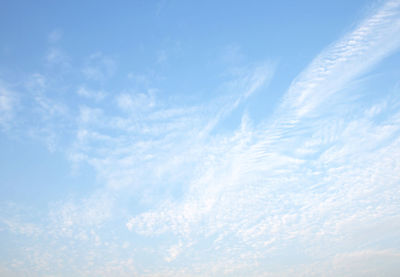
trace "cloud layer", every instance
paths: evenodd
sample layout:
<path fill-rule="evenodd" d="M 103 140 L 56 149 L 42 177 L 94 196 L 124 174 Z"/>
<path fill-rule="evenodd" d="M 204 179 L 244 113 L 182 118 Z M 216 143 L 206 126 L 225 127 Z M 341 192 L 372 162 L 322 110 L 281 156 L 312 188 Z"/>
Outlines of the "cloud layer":
<path fill-rule="evenodd" d="M 17 243 L 13 246 L 3 238 L 5 248 L 11 249 L 7 259 L 0 259 L 0 276 L 25 276 L 34 273 L 41 276 L 319 276 L 396 276 L 400 271 L 397 261 L 400 256 L 400 175 L 400 111 L 399 86 L 395 84 L 380 96 L 370 99 L 368 93 L 370 78 L 363 75 L 400 47 L 400 1 L 387 1 L 358 24 L 354 29 L 320 53 L 293 81 L 270 117 L 256 123 L 246 111 L 246 100 L 266 91 L 276 68 L 271 62 L 247 65 L 217 88 L 212 99 L 175 104 L 174 100 L 162 96 L 158 88 L 150 87 L 108 91 L 100 86 L 119 72 L 116 60 L 100 52 L 91 55 L 75 70 L 74 65 L 58 52 L 50 51 L 46 61 L 69 72 L 80 72 L 82 78 L 64 88 L 59 84 L 64 82 L 52 76 L 38 73 L 30 74 L 21 90 L 29 92 L 24 94 L 7 89 L 0 83 L 0 124 L 8 134 L 21 134 L 44 141 L 50 150 L 62 152 L 77 172 L 86 166 L 93 168 L 100 185 L 84 196 L 72 197 L 49 203 L 48 209 L 32 214 L 32 207 L 4 202 L 0 208 L 0 232 Z M 50 34 L 51 44 L 61 39 L 61 31 Z M 234 128 L 218 128 L 231 121 Z M 30 128 L 22 128 L 22 121 L 30 123 Z M 24 110 L 24 115 L 14 113 L 17 109 Z M 74 92 L 65 97 L 63 90 Z M 239 122 L 234 120 L 237 113 L 241 115 Z M 61 93 L 51 93 L 56 86 Z"/>

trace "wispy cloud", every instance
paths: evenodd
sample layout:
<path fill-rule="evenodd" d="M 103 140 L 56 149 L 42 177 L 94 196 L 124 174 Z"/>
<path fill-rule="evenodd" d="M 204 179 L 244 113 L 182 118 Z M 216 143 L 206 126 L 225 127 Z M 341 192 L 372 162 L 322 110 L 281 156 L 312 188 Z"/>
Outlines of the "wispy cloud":
<path fill-rule="evenodd" d="M 59 48 L 55 47 L 51 47 L 47 52 L 45 59 L 48 66 L 58 66 L 63 68 L 64 69 L 69 69 L 71 66 L 70 62 L 70 58 L 68 56 L 64 51 Z"/>
<path fill-rule="evenodd" d="M 59 42 L 62 38 L 63 34 L 61 30 L 57 29 L 56 29 L 52 31 L 51 31 L 48 36 L 48 41 L 51 43 L 55 43 Z"/>
<path fill-rule="evenodd" d="M 5 267 L 17 269 L 22 262 L 35 272 L 52 275 L 66 268 L 78 276 L 98 275 L 141 276 L 214 276 L 232 275 L 255 276 L 320 276 L 332 271 L 332 276 L 395 274 L 399 269 L 397 263 L 399 251 L 388 246 L 388 237 L 398 241 L 400 227 L 399 208 L 400 137 L 399 88 L 371 104 L 359 104 L 356 100 L 348 101 L 347 97 L 359 77 L 396 50 L 400 44 L 400 1 L 388 1 L 347 34 L 318 55 L 292 83 L 272 116 L 256 124 L 247 113 L 243 113 L 239 125 L 220 133 L 217 127 L 259 90 L 265 92 L 274 72 L 274 65 L 267 63 L 244 67 L 218 89 L 220 96 L 214 99 L 193 104 L 178 105 L 160 95 L 160 89 L 118 90 L 114 95 L 91 89 L 85 84 L 74 86 L 73 95 L 81 101 L 78 105 L 70 105 L 49 93 L 49 82 L 45 75 L 34 74 L 26 85 L 34 104 L 32 109 L 42 123 L 39 129 L 66 140 L 62 149 L 75 166 L 88 165 L 94 169 L 100 184 L 93 192 L 80 199 L 71 197 L 52 203 L 40 222 L 33 224 L 27 216 L 11 216 L 4 208 L 0 214 L 2 230 L 32 238 L 23 255 L 12 252 L 13 262 Z M 115 75 L 117 62 L 99 52 L 89 57 L 80 72 L 90 81 L 102 82 Z M 13 92 L 0 90 L 0 113 L 14 110 Z M 232 47 L 226 58 L 230 61 L 238 58 L 237 48 Z M 292 256 L 305 257 L 294 264 L 290 263 Z M 68 130 L 68 136 L 57 134 L 61 130 Z M 7 271 L 0 263 L 0 274 Z M 76 253 L 84 250 L 85 256 Z M 371 267 L 371 260 L 378 262 Z"/>
<path fill-rule="evenodd" d="M 155 98 L 154 93 L 151 89 L 146 93 L 123 93 L 117 96 L 116 100 L 118 107 L 124 111 L 127 111 L 135 113 L 135 112 L 139 112 L 143 109 L 145 110 L 150 109 L 155 106 Z"/>
<path fill-rule="evenodd" d="M 0 126 L 3 128 L 8 128 L 10 124 L 14 114 L 18 101 L 18 95 L 6 87 L 0 80 Z"/>
<path fill-rule="evenodd" d="M 92 90 L 87 88 L 83 86 L 80 86 L 77 91 L 77 94 L 82 97 L 95 100 L 95 101 L 99 101 L 105 98 L 105 97 L 107 93 L 103 91 L 99 90 Z"/>
<path fill-rule="evenodd" d="M 296 116 L 301 116 L 305 115 L 323 101 L 327 99 L 334 93 L 340 90 L 353 79 L 366 71 L 378 62 L 398 48 L 400 41 L 398 35 L 400 28 L 399 10 L 400 3 L 397 1 L 388 1 L 377 11 L 358 25 L 355 30 L 349 33 L 326 49 L 319 55 L 314 60 L 293 82 L 288 91 L 285 97 L 282 109 L 291 109 L 295 112 Z"/>
<path fill-rule="evenodd" d="M 114 59 L 105 55 L 101 52 L 97 52 L 90 55 L 82 69 L 82 72 L 87 79 L 91 80 L 100 81 L 104 81 L 108 79 L 113 76 L 116 70 L 116 63 Z"/>
<path fill-rule="evenodd" d="M 52 235 L 58 237 L 68 237 L 80 240 L 85 240 L 103 225 L 105 221 L 111 217 L 112 210 L 114 203 L 114 198 L 105 191 L 97 191 L 90 196 L 77 202 L 73 200 L 63 201 L 60 203 L 53 203 L 49 216 L 51 224 L 49 224 L 50 230 L 47 231 Z"/>
<path fill-rule="evenodd" d="M 231 136 L 219 136 L 194 147 L 200 147 L 200 151 L 208 154 L 198 159 L 196 173 L 189 180 L 189 188 L 181 201 L 163 201 L 158 208 L 133 217 L 126 223 L 129 229 L 143 235 L 156 235 L 168 232 L 174 234 L 186 244 L 194 245 L 206 242 L 221 256 L 233 258 L 232 263 L 241 260 L 252 261 L 278 249 L 290 248 L 295 238 L 301 246 L 303 241 L 320 240 L 321 247 L 311 246 L 309 255 L 323 250 L 324 241 L 329 242 L 350 232 L 336 229 L 339 223 L 353 218 L 357 221 L 350 226 L 360 225 L 363 219 L 365 228 L 370 228 L 378 217 L 389 217 L 397 211 L 396 200 L 387 198 L 397 190 L 395 185 L 399 180 L 395 176 L 388 184 L 388 175 L 396 171 L 399 165 L 389 153 L 399 153 L 398 138 L 397 114 L 392 114 L 379 124 L 363 113 L 345 113 L 341 116 L 326 113 L 327 101 L 336 92 L 342 91 L 355 78 L 398 48 L 400 40 L 392 39 L 400 34 L 399 15 L 399 3 L 391 1 L 365 20 L 353 31 L 324 51 L 311 64 L 292 84 L 272 119 L 252 128 L 245 119 L 240 129 Z M 365 207 L 377 207 L 378 203 L 385 203 L 385 210 L 365 213 Z M 366 240 L 383 239 L 376 233 Z M 389 158 L 393 162 L 390 166 L 382 160 Z M 377 198 L 376 191 L 387 190 Z M 195 248 L 188 248 L 186 254 L 190 255 Z M 358 229 L 355 233 L 361 234 L 366 229 Z M 173 251 L 172 255 L 175 259 L 178 251 Z M 341 247 L 346 250 L 346 242 L 342 243 Z M 380 112 L 376 107 L 374 114 Z"/>
<path fill-rule="evenodd" d="M 211 105 L 188 106 L 183 108 L 175 108 L 171 105 L 165 108 L 165 104 L 157 101 L 157 91 L 149 89 L 146 93 L 124 92 L 115 97 L 115 104 L 121 110 L 120 115 L 111 116 L 106 113 L 97 113 L 93 118 L 97 119 L 91 124 L 85 124 L 77 134 L 77 140 L 71 154 L 72 159 L 76 160 L 76 157 L 87 157 L 87 162 L 96 168 L 111 187 L 125 187 L 130 184 L 136 186 L 140 184 L 145 185 L 154 184 L 162 180 L 168 183 L 177 181 L 187 174 L 183 169 L 181 174 L 172 173 L 182 166 L 189 170 L 201 154 L 200 149 L 193 148 L 193 144 L 198 144 L 216 125 L 252 93 L 267 83 L 271 76 L 272 67 L 256 67 L 233 81 L 236 88 L 235 97 L 223 97 Z M 93 109 L 85 108 L 84 113 L 86 120 Z M 108 130 L 116 130 L 119 136 L 110 136 Z M 96 145 L 101 140 L 101 147 L 87 147 L 87 145 Z M 189 133 L 192 137 L 191 141 L 186 141 Z M 85 141 L 82 140 L 82 134 L 85 134 Z"/>

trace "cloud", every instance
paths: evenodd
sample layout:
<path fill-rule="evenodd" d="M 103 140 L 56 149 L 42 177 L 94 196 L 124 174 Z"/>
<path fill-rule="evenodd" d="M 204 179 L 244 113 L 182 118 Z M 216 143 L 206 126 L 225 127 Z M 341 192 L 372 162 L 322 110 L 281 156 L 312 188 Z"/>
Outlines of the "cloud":
<path fill-rule="evenodd" d="M 105 191 L 97 191 L 89 197 L 85 199 L 82 199 L 78 202 L 72 200 L 70 201 L 64 201 L 60 203 L 54 203 L 49 215 L 51 223 L 49 233 L 54 236 L 59 237 L 71 237 L 80 240 L 85 240 L 88 236 L 92 234 L 89 230 L 95 230 L 102 226 L 106 220 L 110 218 L 113 205 L 114 205 L 114 199 Z"/>
<path fill-rule="evenodd" d="M 166 62 L 168 58 L 167 52 L 164 50 L 160 50 L 159 52 L 158 50 L 157 57 L 157 63 L 160 63 L 161 64 Z"/>
<path fill-rule="evenodd" d="M 82 86 L 78 88 L 77 93 L 80 96 L 84 98 L 92 99 L 96 101 L 99 101 L 105 98 L 106 94 L 104 91 L 98 90 L 91 90 L 83 86 Z"/>
<path fill-rule="evenodd" d="M 400 29 L 399 10 L 400 3 L 397 1 L 388 1 L 377 11 L 372 15 L 364 20 L 351 32 L 338 41 L 334 43 L 320 54 L 314 60 L 292 83 L 286 95 L 281 109 L 294 109 L 296 116 L 302 117 L 308 113 L 320 103 L 325 100 L 331 95 L 340 90 L 354 78 L 365 72 L 377 63 L 397 49 L 400 43 L 400 39 L 397 35 Z"/>
<path fill-rule="evenodd" d="M 224 50 L 222 56 L 222 62 L 226 63 L 228 65 L 236 65 L 243 62 L 245 59 L 245 57 L 239 45 L 233 44 L 229 44 L 231 45 L 227 45 Z"/>
<path fill-rule="evenodd" d="M 150 109 L 154 107 L 155 105 L 155 98 L 154 93 L 151 89 L 146 93 L 132 93 L 134 94 L 127 93 L 123 93 L 117 96 L 116 101 L 119 108 L 125 111 L 139 111 L 143 109 Z"/>
<path fill-rule="evenodd" d="M 132 217 L 126 224 L 128 229 L 145 236 L 156 236 L 167 233 L 172 234 L 185 245 L 193 245 L 182 252 L 171 246 L 170 257 L 176 259 L 178 253 L 188 258 L 206 240 L 219 257 L 232 257 L 232 264 L 242 260 L 249 271 L 253 261 L 265 257 L 266 253 L 274 253 L 277 249 L 289 251 L 294 244 L 306 246 L 305 252 L 313 258 L 317 252 L 320 256 L 329 244 L 335 242 L 338 248 L 349 249 L 352 245 L 343 237 L 350 231 L 337 229 L 341 222 L 357 217 L 367 229 L 373 226 L 376 219 L 388 217 L 397 212 L 396 199 L 389 197 L 395 193 L 399 178 L 393 175 L 399 168 L 399 164 L 390 153 L 400 153 L 396 113 L 389 115 L 379 124 L 365 114 L 373 117 L 381 112 L 376 108 L 374 112 L 330 114 L 327 101 L 336 92 L 343 91 L 350 82 L 395 50 L 399 44 L 399 40 L 391 40 L 400 32 L 398 2 L 388 2 L 372 16 L 364 21 L 353 31 L 324 51 L 311 64 L 292 84 L 272 119 L 252 128 L 244 120 L 241 128 L 232 135 L 211 137 L 194 146 L 207 155 L 197 157 L 195 174 L 187 181 L 188 188 L 182 198 L 176 201 L 164 200 L 155 208 Z M 362 241 L 375 241 L 383 239 L 383 234 L 372 232 Z M 364 232 L 355 229 L 361 222 L 349 226 L 356 236 Z M 238 105 L 234 102 L 228 108 L 219 110 L 221 115 Z M 251 78 L 254 88 L 258 87 L 258 78 Z M 251 85 L 247 93 L 241 94 L 244 98 L 253 92 Z M 203 268 L 211 268 L 211 261 Z M 384 225 L 388 229 L 389 223 L 385 221 Z M 313 117 L 310 122 L 306 116 Z M 373 207 L 381 207 L 374 211 Z M 224 270 L 222 265 L 218 270 Z M 309 244 L 314 240 L 316 244 Z"/>
<path fill-rule="evenodd" d="M 83 67 L 82 72 L 85 77 L 90 80 L 101 81 L 107 80 L 113 76 L 116 70 L 116 62 L 112 58 L 105 55 L 100 52 L 96 52 L 88 57 L 87 61 Z"/>
<path fill-rule="evenodd" d="M 18 97 L 16 93 L 11 91 L 0 81 L 0 125 L 4 128 L 5 128 L 9 127 L 13 118 L 16 107 L 17 109 Z"/>
<path fill-rule="evenodd" d="M 92 124 L 85 124 L 85 144 L 79 137 L 71 153 L 70 157 L 87 157 L 86 162 L 93 166 L 110 186 L 116 188 L 126 188 L 130 186 L 139 186 L 154 185 L 161 180 L 168 183 L 179 182 L 179 178 L 186 178 L 187 174 L 182 168 L 179 174 L 175 173 L 176 169 L 182 167 L 192 170 L 191 168 L 201 154 L 200 149 L 193 148 L 194 144 L 200 143 L 201 137 L 212 130 L 222 119 L 227 117 L 232 111 L 252 93 L 267 83 L 271 75 L 271 66 L 254 67 L 231 83 L 227 88 L 228 92 L 231 86 L 236 86 L 235 97 L 230 96 L 222 97 L 210 107 L 202 104 L 197 106 L 175 107 L 171 104 L 166 104 L 158 100 L 156 91 L 150 89 L 145 93 L 139 93 L 123 92 L 115 97 L 115 103 L 121 111 L 120 115 L 110 115 L 105 113 L 89 116 L 88 109 L 81 110 L 81 118 L 87 118 L 83 122 L 92 122 Z M 118 136 L 110 136 L 109 130 L 116 132 Z M 187 134 L 192 134 L 192 141 L 187 141 Z M 98 145 L 99 147 L 88 147 L 88 145 Z M 100 145 L 95 141 L 103 141 Z M 94 117 L 95 121 L 87 120 Z"/>
<path fill-rule="evenodd" d="M 379 275 L 382 276 L 397 276 L 400 269 L 397 262 L 400 253 L 394 249 L 386 249 L 382 250 L 378 249 L 367 249 L 365 250 L 348 252 L 335 255 L 326 261 L 318 262 L 306 267 L 302 265 L 274 275 L 259 275 L 262 276 L 291 276 L 295 275 L 300 276 L 375 276 Z"/>
<path fill-rule="evenodd" d="M 28 212 L 26 210 L 22 209 L 13 203 L 9 203 L 3 204 L 1 204 L 2 211 L 0 214 L 0 231 L 5 230 L 17 235 L 22 235 L 30 237 L 37 237 L 43 233 L 43 231 L 38 224 L 32 223 L 28 221 L 27 216 Z"/>
<path fill-rule="evenodd" d="M 65 152 L 73 163 L 90 165 L 96 171 L 99 187 L 82 197 L 67 197 L 51 204 L 48 212 L 34 225 L 24 212 L 12 217 L 1 209 L 2 230 L 24 236 L 29 243 L 22 248 L 23 256 L 11 252 L 12 262 L 7 268 L 28 268 L 39 275 L 54 275 L 67 270 L 77 276 L 97 275 L 132 276 L 217 276 L 232 275 L 255 276 L 311 276 L 330 275 L 335 276 L 379 274 L 395 275 L 399 270 L 396 262 L 400 255 L 396 249 L 400 227 L 399 209 L 400 135 L 400 121 L 398 89 L 371 103 L 348 98 L 355 86 L 354 81 L 399 47 L 399 2 L 389 1 L 362 22 L 351 32 L 327 48 L 293 81 L 274 114 L 258 124 L 245 112 L 236 127 L 221 132 L 218 128 L 256 92 L 264 92 L 274 73 L 274 66 L 269 63 L 244 66 L 216 90 L 219 96 L 212 100 L 178 105 L 162 96 L 159 90 L 120 90 L 108 103 L 100 102 L 104 94 L 82 86 L 74 90 L 81 98 L 94 99 L 93 103 L 69 105 L 57 94 L 50 94 L 51 80 L 42 74 L 33 74 L 27 86 L 33 100 L 34 114 L 39 114 L 40 127 L 54 136 L 67 137 Z M 97 52 L 86 60 L 82 72 L 88 79 L 102 82 L 112 77 L 116 70 L 116 61 Z M 3 110 L 13 109 L 11 92 L 5 91 Z M 362 93 L 364 84 L 359 81 L 356 88 Z M 67 129 L 70 136 L 56 134 Z"/>
<path fill-rule="evenodd" d="M 68 56 L 65 52 L 58 48 L 50 48 L 47 53 L 45 58 L 48 65 L 58 65 L 64 67 L 64 68 L 69 67 L 70 67 L 69 57 Z"/>
<path fill-rule="evenodd" d="M 35 73 L 29 75 L 21 88 L 19 95 L 21 98 L 21 111 L 23 111 L 16 122 L 24 122 L 25 127 L 18 130 L 20 136 L 27 136 L 31 139 L 33 138 L 45 143 L 50 151 L 56 151 L 61 143 L 67 140 L 69 131 L 73 128 L 73 123 L 72 119 L 73 115 L 72 111 L 74 107 L 71 107 L 66 103 L 60 99 L 62 95 L 59 91 L 60 89 L 52 77 L 43 73 Z"/>
<path fill-rule="evenodd" d="M 61 40 L 61 39 L 63 35 L 62 31 L 57 29 L 55 30 L 53 30 L 48 36 L 48 41 L 51 43 L 55 43 Z"/>

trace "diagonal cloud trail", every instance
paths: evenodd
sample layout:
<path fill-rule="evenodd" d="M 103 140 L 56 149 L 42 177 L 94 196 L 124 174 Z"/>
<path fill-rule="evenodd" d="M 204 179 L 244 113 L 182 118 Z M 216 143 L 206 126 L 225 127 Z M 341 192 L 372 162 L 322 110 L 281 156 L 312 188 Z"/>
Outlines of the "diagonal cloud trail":
<path fill-rule="evenodd" d="M 388 1 L 385 5 L 374 14 L 360 23 L 357 28 L 329 47 L 316 57 L 310 65 L 294 80 L 289 89 L 278 112 L 286 113 L 293 110 L 293 120 L 297 120 L 306 115 L 321 102 L 325 100 L 332 94 L 340 90 L 351 80 L 365 72 L 374 65 L 390 54 L 398 48 L 400 43 L 400 1 Z"/>
<path fill-rule="evenodd" d="M 399 272 L 400 226 L 400 111 L 399 86 L 370 106 L 352 101 L 345 94 L 357 79 L 400 47 L 400 1 L 389 0 L 367 17 L 350 32 L 323 51 L 292 82 L 272 116 L 255 126 L 247 114 L 243 115 L 239 128 L 232 131 L 219 132 L 216 127 L 231 116 L 250 95 L 266 86 L 273 74 L 273 66 L 269 64 L 247 68 L 233 80 L 221 85 L 222 96 L 206 103 L 179 107 L 156 97 L 157 92 L 149 89 L 142 93 L 122 91 L 116 97 L 91 90 L 76 92 L 80 98 L 96 100 L 74 108 L 48 95 L 41 74 L 34 76 L 38 87 L 33 102 L 49 121 L 48 130 L 55 134 L 66 125 L 73 144 L 65 151 L 74 164 L 85 163 L 93 167 L 104 186 L 79 200 L 67 199 L 51 204 L 48 212 L 38 224 L 31 224 L 29 207 L 16 214 L 14 205 L 0 206 L 0 228 L 30 238 L 32 247 L 21 248 L 26 263 L 32 272 L 50 274 L 63 271 L 79 276 L 109 276 L 121 272 L 120 276 L 277 276 L 319 276 L 336 269 L 332 276 L 345 276 L 350 261 L 370 266 L 370 260 L 388 260 L 388 264 Z M 16 109 L 22 99 L 0 86 L 0 128 L 6 127 L 17 116 Z M 99 71 L 89 62 L 90 72 L 111 75 L 113 70 Z M 101 58 L 100 67 L 114 64 L 98 54 L 92 57 Z M 0 275 L 8 274 L 0 263 Z M 111 99 L 107 105 L 99 104 L 105 99 Z"/>
<path fill-rule="evenodd" d="M 171 246 L 175 255 L 167 257 L 167 261 L 174 260 L 183 249 L 214 236 L 218 237 L 211 242 L 212 249 L 222 251 L 222 255 L 235 261 L 244 260 L 243 255 L 237 260 L 240 251 L 253 247 L 248 254 L 260 258 L 273 249 L 268 246 L 280 244 L 274 247 L 286 248 L 293 238 L 311 239 L 322 232 L 338 232 L 342 231 L 332 227 L 335 222 L 365 218 L 374 222 L 370 217 L 363 214 L 362 208 L 351 205 L 347 200 L 360 198 L 374 206 L 378 204 L 364 191 L 378 189 L 381 184 L 380 174 L 392 174 L 399 166 L 398 161 L 387 167 L 378 163 L 365 164 L 364 159 L 380 160 L 387 156 L 390 151 L 399 152 L 399 127 L 395 125 L 399 115 L 390 116 L 383 126 L 377 126 L 363 114 L 357 114 L 357 120 L 344 123 L 344 118 L 336 117 L 332 123 L 332 117 L 316 108 L 324 107 L 333 94 L 345 89 L 349 83 L 396 50 L 400 44 L 400 1 L 388 1 L 378 10 L 359 24 L 355 29 L 321 53 L 292 83 L 272 119 L 253 129 L 244 118 L 241 128 L 231 137 L 211 137 L 209 144 L 202 146 L 209 154 L 190 183 L 190 188 L 181 202 L 164 202 L 157 208 L 132 217 L 127 223 L 127 228 L 143 235 L 155 235 L 167 232 L 177 235 L 179 244 Z M 385 210 L 381 210 L 381 216 L 392 213 L 394 203 L 392 198 Z M 394 177 L 385 187 L 391 191 L 395 190 L 394 184 L 400 180 Z M 371 153 L 361 155 L 359 149 L 379 149 Z M 307 123 L 307 116 L 320 117 L 312 124 Z M 361 129 L 366 139 L 359 142 L 357 133 Z M 384 129 L 386 133 L 378 137 L 370 135 Z M 386 147 L 377 148 L 383 140 L 388 140 Z M 336 209 L 342 219 L 331 213 Z M 354 189 L 348 187 L 346 182 L 355 185 Z M 385 192 L 379 200 L 388 196 Z M 345 207 L 355 213 L 349 214 Z M 187 241 L 183 247 L 181 240 Z M 337 231 L 329 230 L 330 226 Z"/>

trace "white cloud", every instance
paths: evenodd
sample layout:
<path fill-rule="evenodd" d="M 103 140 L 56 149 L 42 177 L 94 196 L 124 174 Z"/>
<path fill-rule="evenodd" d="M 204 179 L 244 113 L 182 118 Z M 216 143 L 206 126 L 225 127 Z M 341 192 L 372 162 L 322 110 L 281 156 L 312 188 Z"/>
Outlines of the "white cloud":
<path fill-rule="evenodd" d="M 168 57 L 167 52 L 164 50 L 160 50 L 159 52 L 158 50 L 157 57 L 157 63 L 165 63 L 167 61 Z"/>
<path fill-rule="evenodd" d="M 52 235 L 58 237 L 71 237 L 80 240 L 86 240 L 89 235 L 94 237 L 97 242 L 98 239 L 94 232 L 88 232 L 88 230 L 95 230 L 101 227 L 106 220 L 110 218 L 112 209 L 114 204 L 114 200 L 112 196 L 107 193 L 107 191 L 99 191 L 94 193 L 86 199 L 83 199 L 78 202 L 72 200 L 70 201 L 66 201 L 54 204 L 49 215 L 51 222 L 48 232 Z"/>
<path fill-rule="evenodd" d="M 400 271 L 400 265 L 397 263 L 400 258 L 400 252 L 394 250 L 388 249 L 383 250 L 366 250 L 336 255 L 332 261 L 334 270 L 336 274 L 340 274 L 342 276 L 375 276 L 379 275 L 384 276 L 396 276 Z"/>
<path fill-rule="evenodd" d="M 229 65 L 236 65 L 242 63 L 245 59 L 245 58 L 244 54 L 243 54 L 240 46 L 235 44 L 231 44 L 227 46 L 226 46 L 223 52 L 222 59 L 223 62 Z"/>
<path fill-rule="evenodd" d="M 99 122 L 102 116 L 103 116 L 103 112 L 101 109 L 97 108 L 92 108 L 85 106 L 81 106 L 80 108 L 80 112 L 78 120 L 78 122 L 84 125 L 95 125 L 99 124 Z"/>
<path fill-rule="evenodd" d="M 400 41 L 391 39 L 400 32 L 398 21 L 398 4 L 389 1 L 383 8 L 359 25 L 354 31 L 322 53 L 293 83 L 273 119 L 251 128 L 247 125 L 232 135 L 209 137 L 194 146 L 207 155 L 197 156 L 195 174 L 189 179 L 188 188 L 182 199 L 174 201 L 165 200 L 155 208 L 132 217 L 126 224 L 129 229 L 142 235 L 155 236 L 166 233 L 173 235 L 184 244 L 195 245 L 185 250 L 188 258 L 204 240 L 210 239 L 210 247 L 218 256 L 231 257 L 233 263 L 241 261 L 245 263 L 244 269 L 252 271 L 252 262 L 272 253 L 285 260 L 288 254 L 277 254 L 284 249 L 289 253 L 293 247 L 305 248 L 303 254 L 314 258 L 345 250 L 350 251 L 354 246 L 346 236 L 353 234 L 354 238 L 364 233 L 363 241 L 379 241 L 389 234 L 394 237 L 399 232 L 390 228 L 389 221 L 379 222 L 384 230 L 380 233 L 375 230 L 366 234 L 365 230 L 376 225 L 377 218 L 389 218 L 398 211 L 397 185 L 400 179 L 395 173 L 400 170 L 400 164 L 395 157 L 400 151 L 398 134 L 397 115 L 392 113 L 382 122 L 375 122 L 371 117 L 378 113 L 377 107 L 372 113 L 372 107 L 359 113 L 328 114 L 328 106 L 332 106 L 332 102 L 325 102 L 332 94 L 344 88 L 348 83 L 396 49 Z M 252 84 L 242 97 L 252 93 L 257 86 L 259 78 L 250 78 Z M 177 257 L 178 249 L 174 243 L 169 250 L 169 261 Z M 221 115 L 238 105 L 233 100 L 232 105 L 220 110 Z M 351 222 L 355 218 L 359 219 L 344 229 L 338 227 L 346 221 Z M 209 269 L 213 263 L 209 261 L 204 268 Z M 310 122 L 304 115 L 315 116 Z M 327 250 L 332 243 L 337 247 Z M 345 67 L 351 69 L 342 74 Z M 225 268 L 221 265 L 217 271 Z"/>
<path fill-rule="evenodd" d="M 104 91 L 98 90 L 91 90 L 83 86 L 82 86 L 78 88 L 77 93 L 78 95 L 82 97 L 99 101 L 105 98 L 106 94 Z"/>
<path fill-rule="evenodd" d="M 398 264 L 399 254 L 400 254 L 397 250 L 391 249 L 368 249 L 364 250 L 341 253 L 333 256 L 326 260 L 317 262 L 310 265 L 302 265 L 293 267 L 283 272 L 279 272 L 278 274 L 264 275 L 260 272 L 260 276 L 342 276 L 393 276 L 393 277 L 398 275 L 400 269 Z"/>
<path fill-rule="evenodd" d="M 375 13 L 361 22 L 354 31 L 349 33 L 329 47 L 320 54 L 314 60 L 293 82 L 289 89 L 282 107 L 283 110 L 290 109 L 294 109 L 295 115 L 300 117 L 307 114 L 319 104 L 333 94 L 341 89 L 353 79 L 366 71 L 397 49 L 400 43 L 400 39 L 398 35 L 400 29 L 399 10 L 400 3 L 397 1 L 388 1 Z"/>
<path fill-rule="evenodd" d="M 116 63 L 114 59 L 105 55 L 100 52 L 98 52 L 89 56 L 82 70 L 82 72 L 87 79 L 98 81 L 104 81 L 107 79 L 111 78 L 114 74 L 116 70 Z"/>
<path fill-rule="evenodd" d="M 150 109 L 154 107 L 155 105 L 155 96 L 153 91 L 151 90 L 150 90 L 146 93 L 123 93 L 117 96 L 116 99 L 117 104 L 120 109 L 133 112 L 138 111 Z"/>
<path fill-rule="evenodd" d="M 68 55 L 61 50 L 62 49 L 54 48 L 50 48 L 47 53 L 45 59 L 46 57 L 46 62 L 50 65 L 59 65 L 63 67 L 69 67 L 70 65 L 69 59 Z"/>
<path fill-rule="evenodd" d="M 141 94 L 123 90 L 112 101 L 120 110 L 107 109 L 105 102 L 69 107 L 48 94 L 49 81 L 43 75 L 34 75 L 28 87 L 33 92 L 36 108 L 45 120 L 44 128 L 55 131 L 62 129 L 64 121 L 73 122 L 71 146 L 66 151 L 73 162 L 86 163 L 94 168 L 104 187 L 80 199 L 71 198 L 53 204 L 48 215 L 37 225 L 8 216 L 2 218 L 3 228 L 22 235 L 39 237 L 42 245 L 33 241 L 25 250 L 25 260 L 14 263 L 16 269 L 23 263 L 36 272 L 50 275 L 67 267 L 78 276 L 97 275 L 112 276 L 215 276 L 232 275 L 255 276 L 320 276 L 332 272 L 331 276 L 374 275 L 383 272 L 390 276 L 398 272 L 399 251 L 384 247 L 399 238 L 400 222 L 399 217 L 400 127 L 399 99 L 391 96 L 378 104 L 366 105 L 343 101 L 349 83 L 392 52 L 398 46 L 399 22 L 398 2 L 390 1 L 350 33 L 320 54 L 292 84 L 273 117 L 255 125 L 245 113 L 238 128 L 220 134 L 216 127 L 249 97 L 266 86 L 273 74 L 273 66 L 269 64 L 245 68 L 236 72 L 235 78 L 221 86 L 222 96 L 210 102 L 177 107 L 159 98 L 153 90 Z M 82 71 L 88 79 L 102 81 L 112 77 L 115 71 L 115 61 L 98 53 L 90 56 Z M 100 92 L 81 87 L 76 92 L 83 97 L 100 101 L 103 96 Z M 7 111 L 9 91 L 5 95 L 3 105 Z M 109 230 L 109 222 L 118 228 Z M 148 260 L 158 261 L 148 267 Z"/>
<path fill-rule="evenodd" d="M 14 115 L 15 111 L 16 107 L 17 109 L 18 98 L 17 94 L 13 92 L 8 89 L 0 82 L 0 124 L 4 129 L 4 127 L 8 127 Z"/>
<path fill-rule="evenodd" d="M 57 30 L 53 30 L 48 36 L 48 41 L 51 43 L 55 43 L 61 40 L 61 39 L 63 35 L 61 30 L 55 29 Z"/>

